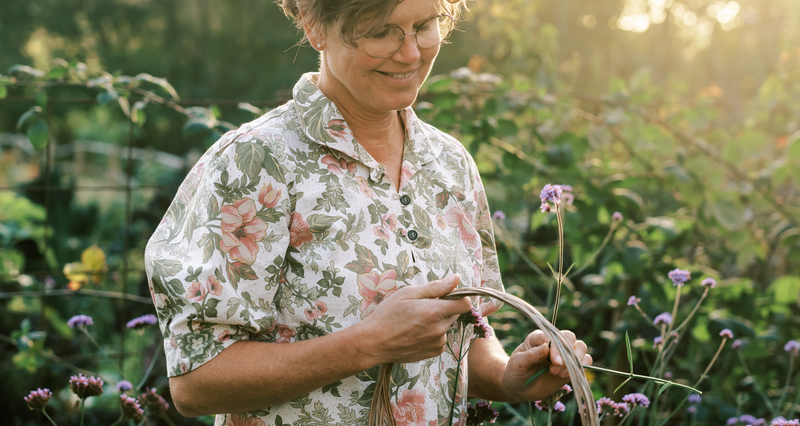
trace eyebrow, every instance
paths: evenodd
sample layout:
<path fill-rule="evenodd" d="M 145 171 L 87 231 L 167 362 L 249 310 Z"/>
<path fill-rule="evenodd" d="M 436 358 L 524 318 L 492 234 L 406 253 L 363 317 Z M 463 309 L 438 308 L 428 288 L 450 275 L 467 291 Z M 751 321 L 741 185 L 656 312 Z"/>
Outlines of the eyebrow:
<path fill-rule="evenodd" d="M 424 18 L 420 20 L 413 23 L 413 26 L 416 26 L 424 22 L 432 19 L 441 15 L 441 13 L 436 12 L 436 13 L 426 18 Z M 401 25 L 394 23 L 388 22 L 384 24 L 384 27 L 389 26 L 393 26 L 398 27 L 402 29 Z"/>

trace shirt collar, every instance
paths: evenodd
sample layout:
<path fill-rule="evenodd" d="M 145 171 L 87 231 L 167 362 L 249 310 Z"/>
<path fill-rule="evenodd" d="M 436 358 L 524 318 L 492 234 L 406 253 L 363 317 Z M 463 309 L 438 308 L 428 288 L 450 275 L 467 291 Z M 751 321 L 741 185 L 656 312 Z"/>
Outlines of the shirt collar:
<path fill-rule="evenodd" d="M 349 127 L 335 104 L 322 93 L 316 85 L 319 73 L 305 73 L 293 88 L 294 103 L 299 119 L 301 127 L 306 135 L 315 142 L 340 152 L 361 162 L 372 169 L 383 170 L 382 166 L 355 140 Z M 441 152 L 443 148 L 443 143 L 435 134 L 433 130 L 418 119 L 412 108 L 408 107 L 402 113 L 406 131 L 406 146 L 403 160 L 415 165 L 420 166 L 434 160 Z"/>

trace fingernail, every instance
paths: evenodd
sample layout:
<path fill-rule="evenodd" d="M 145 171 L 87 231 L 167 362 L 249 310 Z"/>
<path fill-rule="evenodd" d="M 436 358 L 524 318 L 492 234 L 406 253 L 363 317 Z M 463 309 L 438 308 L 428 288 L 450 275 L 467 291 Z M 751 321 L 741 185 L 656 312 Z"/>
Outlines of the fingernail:
<path fill-rule="evenodd" d="M 563 364 L 563 361 L 560 355 L 557 355 L 554 359 L 554 363 L 557 365 L 559 365 Z"/>

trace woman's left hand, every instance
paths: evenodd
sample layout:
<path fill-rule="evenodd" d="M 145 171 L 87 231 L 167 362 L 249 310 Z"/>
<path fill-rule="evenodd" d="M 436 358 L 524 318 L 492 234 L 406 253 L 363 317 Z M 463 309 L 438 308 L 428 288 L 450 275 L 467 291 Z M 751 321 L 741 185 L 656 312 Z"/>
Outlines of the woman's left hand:
<path fill-rule="evenodd" d="M 536 330 L 528 335 L 523 343 L 516 348 L 508 360 L 503 377 L 503 384 L 507 392 L 515 396 L 514 400 L 540 400 L 558 391 L 562 386 L 570 381 L 568 372 L 562 357 L 555 346 L 551 347 L 548 344 L 551 339 L 540 330 Z M 581 340 L 577 340 L 573 332 L 566 330 L 561 332 L 568 342 L 572 345 L 575 352 L 582 365 L 592 365 L 592 357 L 587 354 L 587 345 Z M 525 384 L 531 376 L 544 368 L 549 368 L 546 372 L 536 379 L 525 388 Z"/>

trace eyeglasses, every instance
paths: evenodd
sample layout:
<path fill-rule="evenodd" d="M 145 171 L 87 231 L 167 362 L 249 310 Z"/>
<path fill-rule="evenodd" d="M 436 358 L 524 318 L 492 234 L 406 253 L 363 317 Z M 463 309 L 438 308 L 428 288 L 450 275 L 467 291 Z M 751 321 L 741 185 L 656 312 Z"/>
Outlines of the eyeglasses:
<path fill-rule="evenodd" d="M 376 58 L 386 58 L 395 54 L 401 47 L 406 37 L 413 35 L 419 49 L 427 49 L 432 48 L 442 43 L 443 39 L 443 30 L 452 25 L 454 18 L 447 14 L 442 14 L 424 21 L 417 27 L 417 31 L 410 33 L 405 33 L 403 29 L 396 25 L 391 24 L 387 25 L 377 32 L 370 34 L 356 34 L 356 38 L 361 40 L 361 44 L 369 56 Z"/>

